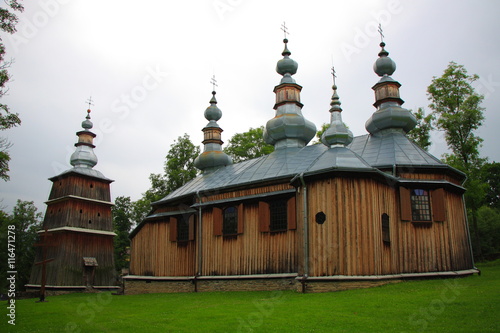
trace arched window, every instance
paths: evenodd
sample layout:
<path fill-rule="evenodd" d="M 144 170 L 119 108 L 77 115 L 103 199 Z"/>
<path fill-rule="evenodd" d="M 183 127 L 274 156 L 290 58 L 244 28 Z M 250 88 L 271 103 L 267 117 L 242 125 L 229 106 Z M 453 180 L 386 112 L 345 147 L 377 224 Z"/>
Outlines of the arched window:
<path fill-rule="evenodd" d="M 223 211 L 223 235 L 236 235 L 238 232 L 238 210 L 236 206 L 232 206 L 225 208 Z"/>

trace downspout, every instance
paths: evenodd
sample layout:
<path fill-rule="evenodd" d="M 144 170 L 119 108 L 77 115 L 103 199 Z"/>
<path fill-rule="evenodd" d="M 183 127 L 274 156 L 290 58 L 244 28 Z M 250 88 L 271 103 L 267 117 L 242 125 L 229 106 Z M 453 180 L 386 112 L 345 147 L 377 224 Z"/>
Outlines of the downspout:
<path fill-rule="evenodd" d="M 301 181 L 303 193 L 302 192 L 303 200 L 302 199 L 303 207 L 302 206 L 303 213 L 303 221 L 304 253 L 304 272 L 303 277 L 301 281 L 302 287 L 302 293 L 306 293 L 306 286 L 305 284 L 309 274 L 309 246 L 308 223 L 308 211 L 307 192 L 307 188 L 304 179 L 304 175 L 302 172 L 299 177 L 300 181 Z"/>
<path fill-rule="evenodd" d="M 202 205 L 201 207 L 202 199 L 200 194 L 200 190 L 199 189 L 196 193 L 197 199 L 198 197 L 198 203 L 200 204 L 198 207 L 198 260 L 198 267 L 197 272 L 195 276 L 195 290 L 197 293 L 197 283 L 196 278 L 201 275 L 202 269 Z"/>

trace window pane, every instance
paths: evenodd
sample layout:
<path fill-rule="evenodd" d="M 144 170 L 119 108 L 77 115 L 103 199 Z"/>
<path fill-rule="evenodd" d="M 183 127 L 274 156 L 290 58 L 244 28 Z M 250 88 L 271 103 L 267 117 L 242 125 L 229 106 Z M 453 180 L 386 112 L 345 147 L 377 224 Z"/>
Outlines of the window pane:
<path fill-rule="evenodd" d="M 287 200 L 283 199 L 281 200 L 277 200 L 270 203 L 270 231 L 280 231 L 287 230 Z"/>
<path fill-rule="evenodd" d="M 431 221 L 430 200 L 428 191 L 421 189 L 412 189 L 411 192 L 412 219 L 414 221 Z"/>
<path fill-rule="evenodd" d="M 177 218 L 177 240 L 180 241 L 188 241 L 189 239 L 189 215 L 182 215 Z"/>
<path fill-rule="evenodd" d="M 237 234 L 238 220 L 238 212 L 237 208 L 233 206 L 234 207 L 229 207 L 224 210 L 223 221 L 223 234 L 226 235 L 232 235 Z"/>

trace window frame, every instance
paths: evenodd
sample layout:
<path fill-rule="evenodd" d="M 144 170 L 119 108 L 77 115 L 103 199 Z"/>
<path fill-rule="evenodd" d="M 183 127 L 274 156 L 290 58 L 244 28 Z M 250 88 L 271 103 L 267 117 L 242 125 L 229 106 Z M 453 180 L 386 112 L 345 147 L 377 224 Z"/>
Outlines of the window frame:
<path fill-rule="evenodd" d="M 212 207 L 213 232 L 214 236 L 224 236 L 233 237 L 244 233 L 244 206 L 243 202 L 238 204 L 234 204 L 225 206 L 216 206 Z M 236 229 L 236 233 L 224 233 L 224 214 L 225 210 L 235 206 L 237 214 Z"/>
<path fill-rule="evenodd" d="M 412 222 L 421 222 L 425 223 L 432 222 L 432 210 L 430 190 L 422 188 L 411 188 L 410 191 L 410 202 L 412 218 Z"/>
<path fill-rule="evenodd" d="M 295 195 L 291 197 L 276 197 L 270 200 L 266 201 L 259 201 L 259 231 L 262 232 L 278 233 L 285 232 L 289 230 L 296 230 L 297 226 L 296 219 L 296 197 Z M 286 202 L 286 219 L 287 223 L 286 228 L 271 228 L 271 202 L 282 201 L 282 200 Z"/>
<path fill-rule="evenodd" d="M 230 206 L 223 208 L 222 213 L 222 235 L 225 236 L 233 236 L 238 234 L 238 219 L 239 221 L 238 207 L 233 205 L 234 206 Z M 227 211 L 232 210 L 232 213 Z"/>
<path fill-rule="evenodd" d="M 170 230 L 170 242 L 176 242 L 179 244 L 184 244 L 191 241 L 195 240 L 195 213 L 185 214 L 174 216 L 169 218 Z M 186 232 L 186 236 L 180 239 L 179 234 L 180 229 L 179 227 L 181 223 L 185 223 L 187 231 Z"/>
<path fill-rule="evenodd" d="M 425 184 L 419 184 L 419 186 L 414 186 L 408 187 L 400 186 L 399 189 L 400 211 L 400 220 L 406 222 L 411 222 L 417 224 L 429 224 L 435 222 L 446 222 L 447 217 L 446 196 L 446 192 L 443 187 L 438 187 Z M 428 192 L 428 200 L 430 220 L 414 219 L 413 217 L 411 191 L 420 189 L 424 190 Z"/>

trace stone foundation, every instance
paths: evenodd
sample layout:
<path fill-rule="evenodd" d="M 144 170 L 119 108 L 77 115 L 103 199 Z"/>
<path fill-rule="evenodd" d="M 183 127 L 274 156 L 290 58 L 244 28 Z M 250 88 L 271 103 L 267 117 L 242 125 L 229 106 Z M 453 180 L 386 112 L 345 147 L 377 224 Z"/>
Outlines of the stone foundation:
<path fill-rule="evenodd" d="M 387 275 L 381 276 L 346 276 L 312 277 L 305 279 L 294 274 L 245 275 L 237 276 L 167 277 L 141 276 L 123 276 L 125 294 L 161 293 L 196 292 L 233 291 L 276 291 L 295 290 L 302 293 L 314 293 L 339 291 L 374 287 L 401 282 L 405 280 L 414 279 L 450 278 L 470 275 L 479 272 L 476 269 L 452 272 L 420 273 Z"/>

